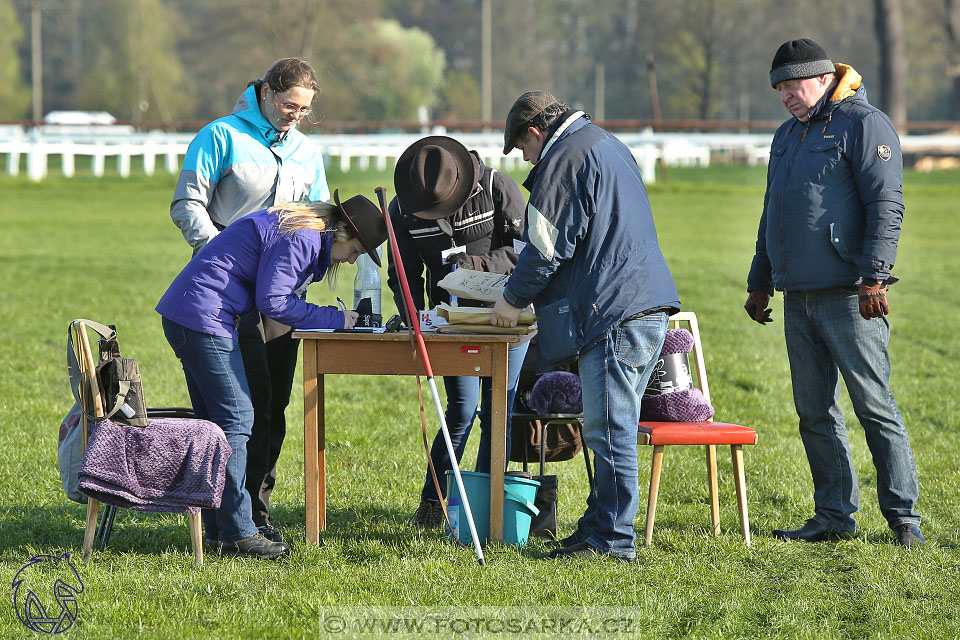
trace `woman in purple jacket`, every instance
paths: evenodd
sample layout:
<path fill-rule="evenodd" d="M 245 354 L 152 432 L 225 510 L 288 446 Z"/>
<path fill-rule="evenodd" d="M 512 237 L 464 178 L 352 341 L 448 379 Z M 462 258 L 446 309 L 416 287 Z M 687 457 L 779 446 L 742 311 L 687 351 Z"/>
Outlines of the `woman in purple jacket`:
<path fill-rule="evenodd" d="M 252 520 L 250 495 L 244 490 L 248 439 L 253 425 L 253 408 L 238 341 L 238 327 L 258 321 L 260 313 L 277 322 L 299 328 L 353 328 L 357 312 L 310 304 L 297 295 L 310 283 L 331 275 L 331 283 L 340 263 L 352 263 L 365 251 L 380 265 L 376 250 L 388 237 L 379 209 L 364 196 L 356 196 L 342 203 L 334 192 L 335 206 L 323 202 L 291 203 L 252 213 L 232 224 L 210 241 L 180 272 L 157 305 L 166 338 L 182 364 L 195 415 L 221 426 L 233 451 L 227 465 L 225 485 L 220 509 L 202 511 L 206 541 L 221 553 L 271 558 L 289 554 L 286 544 L 265 539 Z"/>

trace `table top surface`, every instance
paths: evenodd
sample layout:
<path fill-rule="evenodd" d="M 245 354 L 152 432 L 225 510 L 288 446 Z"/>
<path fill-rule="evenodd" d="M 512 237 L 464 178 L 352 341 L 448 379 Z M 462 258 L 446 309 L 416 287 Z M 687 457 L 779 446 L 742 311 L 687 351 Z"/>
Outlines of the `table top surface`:
<path fill-rule="evenodd" d="M 392 342 L 409 341 L 410 337 L 408 331 L 378 333 L 356 332 L 335 332 L 303 331 L 294 329 L 293 338 L 313 340 L 339 340 L 385 342 Z M 421 334 L 425 342 L 446 342 L 461 343 L 466 341 L 477 343 L 504 343 L 519 342 L 522 336 L 514 333 L 502 334 L 445 333 L 425 332 Z"/>

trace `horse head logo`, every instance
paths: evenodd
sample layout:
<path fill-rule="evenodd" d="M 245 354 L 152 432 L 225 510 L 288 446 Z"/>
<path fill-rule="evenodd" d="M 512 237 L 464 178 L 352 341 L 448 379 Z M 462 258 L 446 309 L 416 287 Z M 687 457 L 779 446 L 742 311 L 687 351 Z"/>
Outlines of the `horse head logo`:
<path fill-rule="evenodd" d="M 61 556 L 41 555 L 35 556 L 17 572 L 12 583 L 14 608 L 21 623 L 33 631 L 46 634 L 57 634 L 69 629 L 77 618 L 78 609 L 77 596 L 85 589 L 68 551 Z M 56 602 L 48 608 L 51 596 Z"/>

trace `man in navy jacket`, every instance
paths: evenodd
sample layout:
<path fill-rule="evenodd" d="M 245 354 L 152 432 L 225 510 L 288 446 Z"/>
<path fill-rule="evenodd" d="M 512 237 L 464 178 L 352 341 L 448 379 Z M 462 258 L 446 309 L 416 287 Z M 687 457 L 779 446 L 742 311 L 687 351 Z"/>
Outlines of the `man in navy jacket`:
<path fill-rule="evenodd" d="M 522 95 L 511 108 L 506 122 L 504 154 L 516 146 L 534 166 L 523 185 L 531 192 L 526 211 L 525 246 L 501 298 L 495 304 L 490 324 L 513 327 L 521 309 L 533 302 L 539 322 L 539 372 L 576 358 L 583 387 L 584 442 L 595 455 L 596 479 L 577 529 L 550 557 L 595 557 L 607 554 L 626 561 L 635 558 L 633 521 L 638 508 L 637 433 L 641 398 L 663 343 L 669 314 L 680 308 L 679 296 L 659 245 L 646 192 L 636 163 L 628 148 L 607 132 L 592 124 L 584 112 L 571 109 L 547 92 L 535 91 Z"/>
<path fill-rule="evenodd" d="M 907 433 L 889 384 L 890 373 L 887 286 L 897 280 L 892 275 L 904 209 L 902 189 L 902 157 L 897 134 L 888 116 L 868 103 L 860 75 L 847 65 L 833 63 L 818 44 L 806 38 L 783 43 L 774 57 L 769 79 L 792 117 L 777 130 L 771 147 L 766 192 L 753 263 L 748 278 L 747 314 L 761 325 L 770 321 L 769 300 L 775 289 L 783 292 L 785 335 L 800 431 L 813 478 L 815 515 L 799 528 L 773 530 L 774 537 L 812 542 L 855 535 L 857 523 L 852 514 L 859 509 L 859 490 L 841 408 L 837 405 L 841 373 L 877 468 L 877 489 L 880 508 L 900 545 L 908 547 L 924 544 L 917 511 L 918 479 Z"/>

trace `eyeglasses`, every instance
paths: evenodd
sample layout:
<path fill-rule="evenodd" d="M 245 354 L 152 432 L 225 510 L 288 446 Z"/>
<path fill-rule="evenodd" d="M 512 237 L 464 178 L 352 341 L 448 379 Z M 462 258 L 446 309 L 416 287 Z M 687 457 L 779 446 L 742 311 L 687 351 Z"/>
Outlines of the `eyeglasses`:
<path fill-rule="evenodd" d="M 294 114 L 299 118 L 309 116 L 312 112 L 312 108 L 309 106 L 301 106 L 293 103 L 280 101 L 278 93 L 270 87 L 267 87 L 273 92 L 275 99 L 275 103 L 282 112 L 289 114 Z"/>

